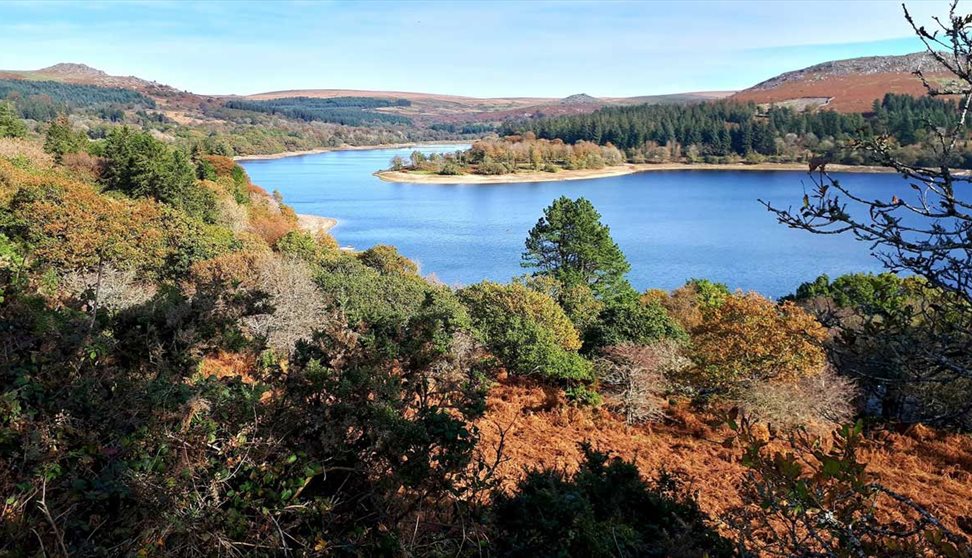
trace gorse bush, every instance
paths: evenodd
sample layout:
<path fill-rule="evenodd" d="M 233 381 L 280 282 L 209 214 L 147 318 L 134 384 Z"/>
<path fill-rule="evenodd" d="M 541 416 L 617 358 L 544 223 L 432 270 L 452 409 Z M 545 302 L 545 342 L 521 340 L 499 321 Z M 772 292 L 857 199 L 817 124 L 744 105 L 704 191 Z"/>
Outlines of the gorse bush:
<path fill-rule="evenodd" d="M 469 313 L 486 346 L 499 358 L 512 374 L 535 377 L 553 381 L 588 382 L 593 379 L 591 364 L 577 353 L 581 345 L 579 336 L 566 314 L 549 296 L 516 283 L 507 285 L 485 282 L 458 291 L 459 298 L 469 309 Z"/>
<path fill-rule="evenodd" d="M 684 330 L 669 317 L 664 307 L 656 303 L 645 304 L 633 297 L 629 297 L 624 300 L 609 302 L 600 313 L 596 321 L 590 325 L 585 333 L 585 349 L 589 350 L 626 343 L 649 344 L 657 340 L 665 338 L 682 339 L 686 337 Z"/>

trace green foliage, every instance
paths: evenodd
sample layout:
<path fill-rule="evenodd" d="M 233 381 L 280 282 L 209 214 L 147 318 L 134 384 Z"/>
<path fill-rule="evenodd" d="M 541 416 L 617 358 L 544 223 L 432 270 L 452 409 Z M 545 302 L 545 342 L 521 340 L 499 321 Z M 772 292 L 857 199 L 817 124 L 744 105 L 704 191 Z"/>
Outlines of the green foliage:
<path fill-rule="evenodd" d="M 90 142 L 85 134 L 75 130 L 66 116 L 61 116 L 51 122 L 46 133 L 44 147 L 44 151 L 53 155 L 56 162 L 60 162 L 65 154 L 83 152 L 88 150 L 90 146 Z"/>
<path fill-rule="evenodd" d="M 300 259 L 310 263 L 317 263 L 335 251 L 325 246 L 310 234 L 304 231 L 296 230 L 287 233 L 277 240 L 275 247 L 280 253 Z"/>
<path fill-rule="evenodd" d="M 365 265 L 383 274 L 395 274 L 414 275 L 418 273 L 418 267 L 416 263 L 399 254 L 395 247 L 386 245 L 377 245 L 357 254 L 358 260 Z"/>
<path fill-rule="evenodd" d="M 563 557 L 572 556 L 603 557 L 626 556 L 661 557 L 733 556 L 733 544 L 718 534 L 698 505 L 682 487 L 678 478 L 662 472 L 657 481 L 649 483 L 642 480 L 635 464 L 593 450 L 584 445 L 585 461 L 572 477 L 559 469 L 537 470 L 529 473 L 512 495 L 501 494 L 495 498 L 491 511 L 495 532 L 494 537 L 499 555 L 514 557 Z"/>
<path fill-rule="evenodd" d="M 26 260 L 19 247 L 12 242 L 6 235 L 0 233 L 0 304 L 4 302 L 6 292 L 21 287 L 26 280 L 25 268 Z"/>
<path fill-rule="evenodd" d="M 531 230 L 525 244 L 522 263 L 524 267 L 537 269 L 536 274 L 552 276 L 566 286 L 581 284 L 588 285 L 599 298 L 608 299 L 626 294 L 631 288 L 623 276 L 630 270 L 630 266 L 617 244 L 611 238 L 609 228 L 600 222 L 600 216 L 589 201 L 583 198 L 573 200 L 561 196 L 544 210 L 544 215 Z"/>
<path fill-rule="evenodd" d="M 662 338 L 687 339 L 686 333 L 668 314 L 662 306 L 656 303 L 644 304 L 637 299 L 629 298 L 619 301 L 614 301 L 606 305 L 599 315 L 597 321 L 592 324 L 585 333 L 585 351 L 593 351 L 599 348 L 627 343 L 648 344 Z"/>
<path fill-rule="evenodd" d="M 0 138 L 9 137 L 25 137 L 27 133 L 27 129 L 25 124 L 19 117 L 11 103 L 0 100 Z"/>
<path fill-rule="evenodd" d="M 241 249 L 243 245 L 228 228 L 204 222 L 198 218 L 177 210 L 167 208 L 163 213 L 163 219 L 166 225 L 165 231 L 169 252 L 163 272 L 167 277 L 182 277 L 193 263 L 214 258 L 225 253 Z"/>
<path fill-rule="evenodd" d="M 106 140 L 104 152 L 106 162 L 102 180 L 108 189 L 120 191 L 134 197 L 152 197 L 208 222 L 213 222 L 215 217 L 215 195 L 207 189 L 199 187 L 196 181 L 196 172 L 184 153 L 170 148 L 147 133 L 139 132 L 127 127 L 113 129 Z"/>
<path fill-rule="evenodd" d="M 407 327 L 409 320 L 430 298 L 448 305 L 458 314 L 465 316 L 465 309 L 449 301 L 455 298 L 447 289 L 431 285 L 419 276 L 399 273 L 382 274 L 358 261 L 354 256 L 344 255 L 336 260 L 324 263 L 316 281 L 324 294 L 346 315 L 349 322 L 364 332 L 379 348 L 384 346 L 384 340 L 398 336 Z"/>
<path fill-rule="evenodd" d="M 685 285 L 694 288 L 697 301 L 701 309 L 705 310 L 715 308 L 721 305 L 731 293 L 725 284 L 711 281 L 707 279 L 690 279 Z"/>
<path fill-rule="evenodd" d="M 568 384 L 585 383 L 593 380 L 592 364 L 575 352 L 580 346 L 578 335 L 571 322 L 554 300 L 547 295 L 530 289 L 520 284 L 500 285 L 488 281 L 461 290 L 458 295 L 468 309 L 474 325 L 480 333 L 485 344 L 506 366 L 511 374 L 537 377 L 547 380 L 564 382 Z"/>
<path fill-rule="evenodd" d="M 411 102 L 404 99 L 394 100 L 364 97 L 339 97 L 331 98 L 288 97 L 276 99 L 255 101 L 249 100 L 231 100 L 224 103 L 225 108 L 274 114 L 297 120 L 326 122 L 352 126 L 358 126 L 382 123 L 409 125 L 411 120 L 403 116 L 374 111 L 375 108 L 410 106 Z"/>
<path fill-rule="evenodd" d="M 923 133 L 920 124 L 929 120 L 936 127 L 948 127 L 957 123 L 961 114 L 957 102 L 935 98 L 888 94 L 874 106 L 873 114 L 844 114 L 829 110 L 801 111 L 779 106 L 763 109 L 754 104 L 723 101 L 708 103 L 643 105 L 622 107 L 607 107 L 590 114 L 569 115 L 509 122 L 500 127 L 500 135 L 534 133 L 538 138 L 560 139 L 567 143 L 590 141 L 603 145 L 612 144 L 641 160 L 676 159 L 679 152 L 685 152 L 688 159 L 703 157 L 719 160 L 744 158 L 754 163 L 765 157 L 781 157 L 791 160 L 806 160 L 808 152 L 824 154 L 850 165 L 876 161 L 855 159 L 851 150 L 839 150 L 836 144 L 854 139 L 889 134 L 903 147 L 924 143 L 920 156 L 924 165 L 935 165 L 934 151 L 929 146 L 933 136 Z"/>
<path fill-rule="evenodd" d="M 889 314 L 902 309 L 906 302 L 909 294 L 915 291 L 914 287 L 916 279 L 905 279 L 891 273 L 871 274 L 858 273 L 843 275 L 831 282 L 827 275 L 822 275 L 813 281 L 801 284 L 794 295 L 787 297 L 787 299 L 801 302 L 816 298 L 830 298 L 839 308 L 853 308 L 871 314 Z"/>
<path fill-rule="evenodd" d="M 896 422 L 921 422 L 964 429 L 972 428 L 972 414 L 968 407 L 968 391 L 972 386 L 972 381 L 962 371 L 971 366 L 972 344 L 968 305 L 955 295 L 930 286 L 923 278 L 885 274 L 846 274 L 831 281 L 825 275 L 804 284 L 790 298 L 805 308 L 836 333 L 826 341 L 830 359 L 840 373 L 854 379 L 865 395 L 862 411 L 869 416 Z"/>
<path fill-rule="evenodd" d="M 0 98 L 13 98 L 25 117 L 37 120 L 45 120 L 74 107 L 84 108 L 110 104 L 132 105 L 149 108 L 155 108 L 154 100 L 130 89 L 38 80 L 0 79 Z M 36 105 L 37 99 L 44 99 L 49 108 L 45 111 L 40 111 Z"/>

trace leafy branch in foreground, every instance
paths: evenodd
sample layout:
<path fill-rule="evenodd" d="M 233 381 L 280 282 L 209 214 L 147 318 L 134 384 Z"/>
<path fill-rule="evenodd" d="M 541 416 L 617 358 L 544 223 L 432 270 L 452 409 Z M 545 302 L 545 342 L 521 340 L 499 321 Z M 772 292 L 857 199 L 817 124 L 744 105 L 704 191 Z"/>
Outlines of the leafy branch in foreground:
<path fill-rule="evenodd" d="M 741 494 L 743 505 L 733 510 L 728 519 L 744 548 L 761 556 L 783 556 L 807 558 L 857 556 L 934 556 L 969 557 L 972 548 L 966 539 L 950 530 L 921 505 L 877 482 L 858 458 L 858 452 L 863 442 L 863 423 L 842 426 L 829 441 L 809 435 L 806 430 L 799 429 L 788 434 L 784 451 L 756 433 L 751 418 L 733 411 L 728 422 L 735 434 L 726 444 L 738 442 L 743 448 L 742 463 L 749 469 L 744 477 Z"/>

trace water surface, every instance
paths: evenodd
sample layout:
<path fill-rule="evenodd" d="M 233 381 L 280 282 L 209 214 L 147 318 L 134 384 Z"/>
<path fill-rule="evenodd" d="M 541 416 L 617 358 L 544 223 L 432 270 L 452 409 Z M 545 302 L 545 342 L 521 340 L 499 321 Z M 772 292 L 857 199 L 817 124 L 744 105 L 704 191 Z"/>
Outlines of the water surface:
<path fill-rule="evenodd" d="M 785 228 L 756 200 L 765 199 L 780 205 L 799 205 L 808 179 L 804 173 L 780 171 L 662 171 L 588 180 L 516 184 L 472 185 L 434 185 L 387 183 L 371 175 L 387 165 L 394 155 L 407 156 L 413 149 L 382 149 L 361 151 L 342 151 L 279 159 L 242 162 L 254 182 L 269 190 L 278 190 L 297 212 L 333 217 L 340 222 L 331 232 L 342 245 L 362 249 L 378 244 L 391 244 L 420 264 L 423 274 L 433 273 L 448 284 L 469 284 L 485 279 L 505 281 L 524 272 L 519 263 L 525 237 L 547 206 L 560 195 L 590 199 L 633 266 L 629 278 L 638 289 L 653 287 L 672 290 L 694 276 L 724 282 L 734 289 L 754 290 L 775 298 L 791 292 L 801 283 L 825 272 L 833 277 L 848 272 L 881 270 L 880 264 L 869 254 L 868 247 L 848 236 L 821 236 Z M 848 174 L 837 176 L 867 198 L 888 197 L 889 187 L 902 184 L 896 175 Z M 421 151 L 452 151 L 458 146 L 424 146 Z"/>

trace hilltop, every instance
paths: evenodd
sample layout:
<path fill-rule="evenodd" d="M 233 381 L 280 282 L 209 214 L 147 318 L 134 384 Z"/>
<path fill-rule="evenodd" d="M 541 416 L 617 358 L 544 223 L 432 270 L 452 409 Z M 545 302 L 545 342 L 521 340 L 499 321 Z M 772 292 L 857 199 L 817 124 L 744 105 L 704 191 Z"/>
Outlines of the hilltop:
<path fill-rule="evenodd" d="M 898 56 L 875 56 L 825 62 L 799 70 L 784 73 L 732 95 L 730 99 L 760 103 L 786 104 L 799 108 L 825 107 L 845 113 L 870 111 L 874 100 L 880 99 L 887 93 L 921 96 L 926 92 L 921 82 L 913 73 L 920 68 L 929 79 L 943 79 L 946 74 L 926 52 Z"/>

